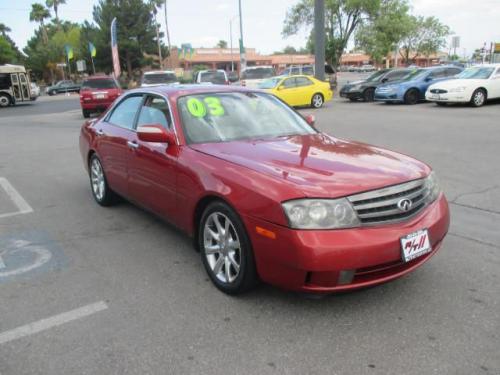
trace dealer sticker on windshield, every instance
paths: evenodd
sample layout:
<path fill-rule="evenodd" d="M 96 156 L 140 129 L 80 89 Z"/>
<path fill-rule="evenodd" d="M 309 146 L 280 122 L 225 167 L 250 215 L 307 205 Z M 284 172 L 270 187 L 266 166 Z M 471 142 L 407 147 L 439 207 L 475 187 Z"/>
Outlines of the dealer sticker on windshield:
<path fill-rule="evenodd" d="M 427 229 L 423 229 L 413 233 L 401 238 L 402 256 L 404 262 L 408 262 L 430 252 L 432 250 Z"/>

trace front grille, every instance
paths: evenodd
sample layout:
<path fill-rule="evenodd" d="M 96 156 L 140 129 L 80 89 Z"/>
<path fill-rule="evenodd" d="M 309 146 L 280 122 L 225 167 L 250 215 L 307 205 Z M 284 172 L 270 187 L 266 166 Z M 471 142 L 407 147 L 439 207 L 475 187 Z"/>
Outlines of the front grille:
<path fill-rule="evenodd" d="M 348 197 L 356 212 L 359 219 L 362 224 L 367 224 L 387 223 L 405 220 L 413 216 L 422 210 L 427 204 L 426 200 L 428 193 L 423 179 L 413 181 L 393 186 L 354 195 Z M 398 202 L 403 199 L 411 199 L 412 205 L 408 211 L 402 211 L 398 206 Z"/>
<path fill-rule="evenodd" d="M 441 89 L 431 89 L 430 92 L 436 94 L 443 94 L 448 92 L 447 90 Z"/>

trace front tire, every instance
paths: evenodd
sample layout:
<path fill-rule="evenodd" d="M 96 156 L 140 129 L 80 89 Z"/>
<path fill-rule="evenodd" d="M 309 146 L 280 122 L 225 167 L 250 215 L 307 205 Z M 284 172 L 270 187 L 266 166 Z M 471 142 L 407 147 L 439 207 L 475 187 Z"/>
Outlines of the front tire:
<path fill-rule="evenodd" d="M 98 158 L 96 154 L 93 154 L 90 159 L 89 164 L 89 171 L 90 183 L 93 196 L 97 203 L 102 206 L 109 206 L 113 205 L 116 201 L 117 195 L 109 188 L 100 159 Z"/>
<path fill-rule="evenodd" d="M 365 102 L 372 102 L 374 101 L 375 89 L 373 88 L 367 88 L 363 93 L 363 98 Z"/>
<path fill-rule="evenodd" d="M 83 109 L 82 110 L 82 114 L 84 118 L 89 118 L 90 116 L 90 111 Z"/>
<path fill-rule="evenodd" d="M 484 105 L 487 99 L 487 95 L 484 89 L 476 89 L 472 95 L 470 102 L 473 107 L 480 107 Z"/>
<path fill-rule="evenodd" d="M 200 221 L 198 231 L 198 244 L 204 267 L 214 285 L 224 293 L 232 295 L 240 294 L 253 288 L 256 284 L 258 279 L 255 264 L 252 247 L 243 223 L 235 211 L 225 203 L 217 201 L 210 204 L 205 210 Z"/>
<path fill-rule="evenodd" d="M 0 94 L 0 107 L 7 107 L 11 105 L 12 103 L 10 96 L 6 94 Z"/>
<path fill-rule="evenodd" d="M 404 97 L 404 102 L 405 104 L 414 105 L 418 103 L 419 99 L 419 94 L 418 90 L 414 89 L 411 89 L 407 91 Z"/>
<path fill-rule="evenodd" d="M 322 95 L 318 93 L 317 93 L 315 94 L 314 94 L 311 100 L 311 105 L 312 107 L 317 109 L 322 107 L 324 103 L 324 99 Z"/>

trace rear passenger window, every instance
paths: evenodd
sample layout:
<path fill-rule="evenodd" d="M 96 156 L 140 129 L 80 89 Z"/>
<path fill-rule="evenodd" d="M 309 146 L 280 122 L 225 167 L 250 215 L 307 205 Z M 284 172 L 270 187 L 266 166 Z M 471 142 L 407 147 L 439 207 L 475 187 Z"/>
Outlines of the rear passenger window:
<path fill-rule="evenodd" d="M 138 121 L 137 126 L 158 124 L 162 125 L 166 129 L 170 128 L 171 124 L 170 112 L 168 104 L 164 98 L 155 96 L 150 96 L 146 98 L 140 112 Z"/>
<path fill-rule="evenodd" d="M 297 87 L 301 87 L 308 86 L 313 84 L 312 81 L 305 77 L 298 77 L 296 78 L 295 79 L 296 85 Z"/>
<path fill-rule="evenodd" d="M 286 88 L 291 88 L 296 87 L 295 80 L 295 78 L 289 78 L 285 80 L 282 85 Z"/>

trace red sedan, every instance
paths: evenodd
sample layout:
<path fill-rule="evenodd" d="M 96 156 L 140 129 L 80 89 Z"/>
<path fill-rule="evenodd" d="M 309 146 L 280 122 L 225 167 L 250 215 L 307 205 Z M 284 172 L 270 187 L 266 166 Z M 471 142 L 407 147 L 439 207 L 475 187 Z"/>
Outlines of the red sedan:
<path fill-rule="evenodd" d="M 274 96 L 250 89 L 215 85 L 160 87 L 128 91 L 101 118 L 85 122 L 81 130 L 80 148 L 84 164 L 89 173 L 92 193 L 98 204 L 108 206 L 121 196 L 161 216 L 193 237 L 205 268 L 216 287 L 227 293 L 234 294 L 249 290 L 259 280 L 288 289 L 305 292 L 326 293 L 355 289 L 383 283 L 411 272 L 438 251 L 449 227 L 448 204 L 435 175 L 427 165 L 407 156 L 365 144 L 338 139 L 314 129 L 312 118 L 305 119 Z"/>
<path fill-rule="evenodd" d="M 80 91 L 80 102 L 83 116 L 86 118 L 90 117 L 91 113 L 96 112 L 100 112 L 106 110 L 123 91 L 120 87 L 118 83 L 114 78 L 106 76 L 100 76 L 98 75 L 89 77 L 83 82 Z"/>

